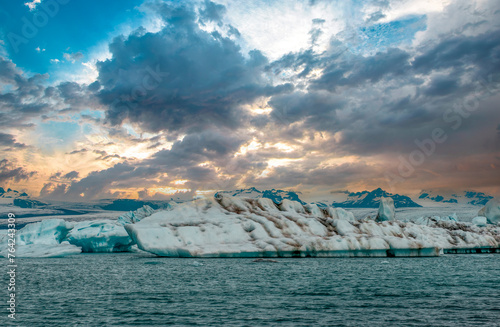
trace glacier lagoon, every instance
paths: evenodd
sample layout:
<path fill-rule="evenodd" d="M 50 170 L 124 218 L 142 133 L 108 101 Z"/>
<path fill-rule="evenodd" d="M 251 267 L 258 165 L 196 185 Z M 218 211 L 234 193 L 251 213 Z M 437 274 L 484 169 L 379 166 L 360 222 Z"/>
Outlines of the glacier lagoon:
<path fill-rule="evenodd" d="M 398 220 L 391 201 L 382 201 L 377 217 L 358 219 L 350 212 L 340 208 L 326 208 L 285 200 L 277 204 L 262 198 L 257 200 L 234 197 L 220 197 L 213 199 L 204 199 L 158 211 L 147 207 L 122 215 L 118 220 L 67 221 L 60 219 L 47 219 L 24 226 L 16 235 L 17 270 L 16 275 L 16 325 L 51 326 L 72 325 L 95 326 L 232 325 L 238 326 L 269 325 L 316 325 L 375 326 L 398 325 L 420 326 L 493 325 L 499 315 L 500 261 L 498 254 L 447 255 L 450 251 L 460 253 L 498 251 L 500 227 L 477 217 L 472 222 L 460 222 L 456 214 L 445 216 L 424 216 L 411 222 Z M 5 255 L 7 250 L 0 245 L 0 255 Z M 271 257 L 275 259 L 256 259 L 248 257 Z M 6 235 L 0 235 L 4 244 Z"/>
<path fill-rule="evenodd" d="M 274 262 L 257 262 L 248 258 L 159 258 L 143 253 L 115 253 L 111 254 L 82 254 L 59 258 L 23 258 L 18 260 L 17 320 L 14 324 L 1 315 L 0 326 L 134 326 L 195 325 L 260 326 L 264 325 L 317 326 L 431 326 L 492 326 L 498 323 L 500 312 L 500 258 L 497 254 L 446 255 L 426 258 L 278 258 Z M 7 274 L 2 274 L 3 284 L 7 282 Z"/>

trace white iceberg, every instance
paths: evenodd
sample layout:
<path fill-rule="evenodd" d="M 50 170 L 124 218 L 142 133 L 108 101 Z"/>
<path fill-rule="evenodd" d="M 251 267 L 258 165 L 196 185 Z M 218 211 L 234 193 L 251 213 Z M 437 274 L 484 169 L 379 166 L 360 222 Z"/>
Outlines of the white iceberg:
<path fill-rule="evenodd" d="M 76 223 L 67 222 L 61 219 L 47 219 L 42 221 L 26 225 L 21 229 L 16 231 L 15 240 L 15 253 L 17 257 L 57 257 L 85 252 L 119 252 L 130 251 L 133 244 L 132 240 L 122 225 L 116 221 L 108 220 L 102 220 L 84 221 Z M 3 233 L 0 237 L 0 256 L 7 257 L 7 235 Z"/>
<path fill-rule="evenodd" d="M 380 202 L 380 204 L 377 217 L 376 218 L 377 221 L 391 221 L 395 220 L 395 211 L 394 200 L 391 198 L 381 197 Z"/>
<path fill-rule="evenodd" d="M 140 249 L 160 256 L 181 257 L 249 257 L 334 256 L 427 256 L 438 255 L 440 249 L 461 249 L 481 247 L 497 248 L 500 241 L 500 233 L 496 230 L 479 227 L 454 221 L 455 215 L 432 226 L 394 221 L 376 222 L 372 220 L 364 221 L 350 221 L 331 214 L 333 210 L 317 210 L 309 205 L 303 206 L 297 202 L 285 200 L 280 205 L 276 205 L 269 199 L 250 199 L 220 196 L 216 199 L 202 199 L 189 203 L 180 204 L 170 211 L 159 211 L 135 224 L 126 224 L 125 228 Z"/>
<path fill-rule="evenodd" d="M 150 216 L 151 215 L 156 211 L 148 205 L 144 205 L 144 206 L 134 211 L 131 211 L 125 214 L 124 214 L 118 218 L 118 222 L 123 225 L 131 223 L 135 223 L 146 217 Z"/>
<path fill-rule="evenodd" d="M 100 220 L 98 221 L 85 221 L 76 223 L 72 229 L 67 234 L 66 240 L 71 244 L 81 247 L 83 252 L 125 252 L 130 250 L 130 248 L 133 244 L 132 240 L 122 225 L 116 221 L 106 220 Z"/>
<path fill-rule="evenodd" d="M 473 218 L 472 221 L 473 224 L 479 227 L 486 227 L 488 223 L 486 217 L 476 216 L 478 217 Z"/>
<path fill-rule="evenodd" d="M 497 199 L 492 199 L 478 212 L 478 216 L 483 216 L 487 218 L 489 224 L 496 224 L 500 223 L 500 203 Z"/>
<path fill-rule="evenodd" d="M 15 233 L 15 244 L 14 246 L 15 252 L 8 252 L 8 235 L 5 233 L 0 236 L 0 256 L 7 257 L 7 253 L 11 253 L 18 257 L 59 257 L 81 253 L 81 248 L 71 244 L 65 240 L 66 236 L 73 226 L 72 224 L 60 219 L 50 219 L 27 225 Z"/>
<path fill-rule="evenodd" d="M 448 216 L 444 216 L 442 217 L 438 216 L 426 217 L 422 217 L 418 218 L 415 222 L 415 224 L 421 225 L 432 226 L 437 226 L 439 222 L 444 223 L 454 224 L 458 222 L 458 219 L 456 213 L 451 214 L 453 215 Z"/>
<path fill-rule="evenodd" d="M 334 219 L 337 219 L 349 221 L 353 222 L 356 221 L 355 217 L 353 213 L 345 210 L 346 209 L 340 208 L 334 208 L 328 207 L 327 212 L 328 210 L 328 215 Z M 322 216 L 320 215 L 315 215 L 318 216 Z"/>
<path fill-rule="evenodd" d="M 73 224 L 60 219 L 49 219 L 26 225 L 16 233 L 17 240 L 16 245 L 43 244 L 60 244 L 65 238 L 69 231 L 73 228 Z"/>

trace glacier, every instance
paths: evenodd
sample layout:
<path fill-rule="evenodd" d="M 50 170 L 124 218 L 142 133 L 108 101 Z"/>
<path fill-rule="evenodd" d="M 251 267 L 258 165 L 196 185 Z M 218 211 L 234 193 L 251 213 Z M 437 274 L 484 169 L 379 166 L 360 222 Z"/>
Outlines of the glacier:
<path fill-rule="evenodd" d="M 485 217 L 479 217 L 472 223 L 460 222 L 455 214 L 443 217 L 423 217 L 414 222 L 405 222 L 396 220 L 393 200 L 381 201 L 377 220 L 367 217 L 357 221 L 353 214 L 341 208 L 321 208 L 314 204 L 304 204 L 286 199 L 278 204 L 267 198 L 253 198 L 235 197 L 219 194 L 214 197 L 174 205 L 165 210 L 154 210 L 147 206 L 123 215 L 116 220 L 97 220 L 72 223 L 59 219 L 48 219 L 27 225 L 16 233 L 16 255 L 40 257 L 61 256 L 76 254 L 83 252 L 122 252 L 142 250 L 159 256 L 174 257 L 359 257 L 414 256 L 437 256 L 444 252 L 468 253 L 481 249 L 498 249 L 500 242 L 500 226 L 496 224 L 485 224 Z M 0 256 L 6 256 L 7 235 L 3 232 L 0 236 Z"/>

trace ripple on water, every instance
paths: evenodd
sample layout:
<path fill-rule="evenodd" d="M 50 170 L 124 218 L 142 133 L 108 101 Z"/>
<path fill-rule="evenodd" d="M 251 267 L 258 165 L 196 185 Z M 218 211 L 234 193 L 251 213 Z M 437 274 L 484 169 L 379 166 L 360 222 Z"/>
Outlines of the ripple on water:
<path fill-rule="evenodd" d="M 188 325 L 192 324 L 249 326 L 272 325 L 423 326 L 433 325 L 448 326 L 478 325 L 497 326 L 500 313 L 500 256 L 496 254 L 446 256 L 435 258 L 364 258 L 332 258 L 276 259 L 279 264 L 254 264 L 252 259 L 176 259 L 146 257 L 134 253 L 117 255 L 108 254 L 47 259 L 18 259 L 18 317 L 16 323 L 23 326 L 61 326 L 65 325 L 96 326 L 162 326 L 166 324 Z M 7 282 L 7 274 L 2 274 L 3 282 Z M 5 316 L 0 319 L 0 325 L 4 325 Z"/>

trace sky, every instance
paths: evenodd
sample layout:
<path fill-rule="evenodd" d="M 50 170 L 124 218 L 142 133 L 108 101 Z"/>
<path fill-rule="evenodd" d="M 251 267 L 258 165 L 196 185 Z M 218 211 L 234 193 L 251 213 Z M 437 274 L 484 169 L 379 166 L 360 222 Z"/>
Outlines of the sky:
<path fill-rule="evenodd" d="M 306 198 L 325 197 L 340 190 L 358 191 L 380 187 L 393 193 L 416 194 L 423 190 L 474 190 L 500 196 L 500 3 L 495 0 L 437 0 L 275 1 L 267 0 L 241 1 L 118 1 L 37 0 L 0 2 L 0 186 L 25 191 L 37 198 L 66 201 L 91 201 L 107 198 L 164 199 L 202 196 L 216 191 L 246 188 L 298 190 Z"/>

